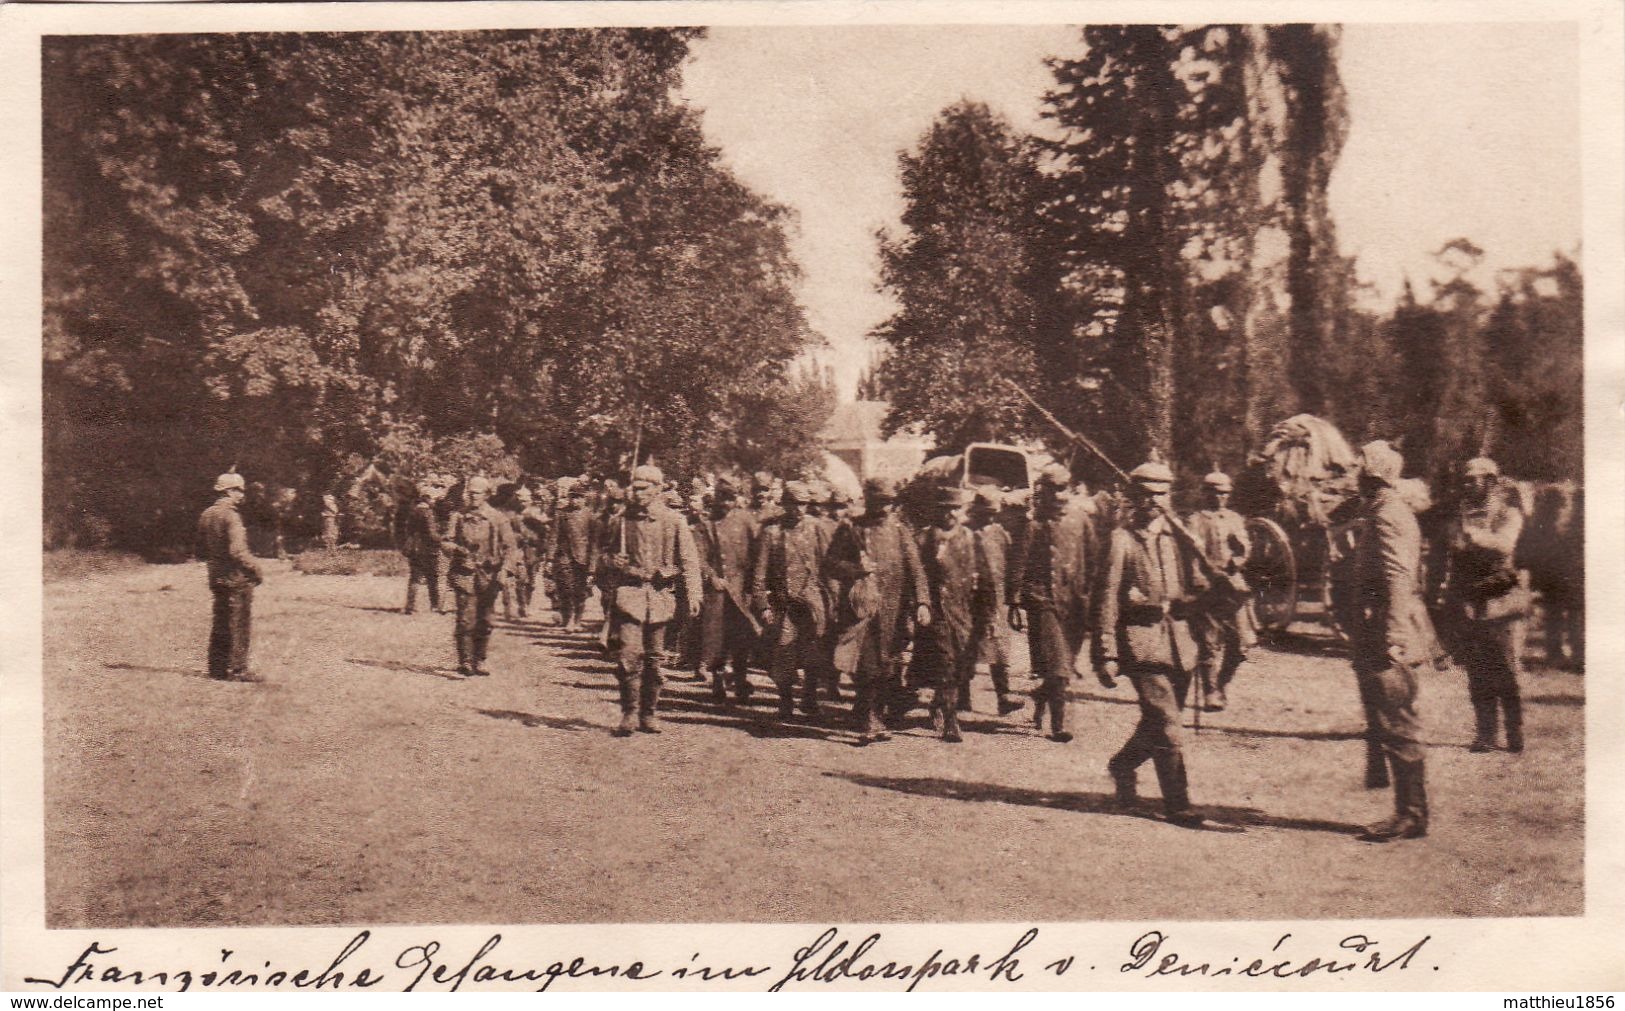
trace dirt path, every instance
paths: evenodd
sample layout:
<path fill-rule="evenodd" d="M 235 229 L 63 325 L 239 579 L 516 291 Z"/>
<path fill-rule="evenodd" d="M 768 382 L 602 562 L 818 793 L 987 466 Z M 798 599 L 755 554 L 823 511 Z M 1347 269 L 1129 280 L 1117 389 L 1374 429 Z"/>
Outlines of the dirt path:
<path fill-rule="evenodd" d="M 1195 833 L 1113 810 L 1104 765 L 1136 719 L 1131 692 L 1075 683 L 1079 740 L 1061 747 L 994 717 L 984 676 L 964 746 L 944 747 L 919 729 L 869 749 L 856 749 L 842 719 L 778 727 L 767 691 L 752 708 L 719 709 L 700 686 L 673 685 L 665 735 L 616 740 L 614 679 L 588 636 L 566 637 L 539 622 L 504 627 L 493 641 L 489 680 L 455 677 L 448 615 L 400 616 L 396 580 L 273 573 L 256 598 L 253 663 L 272 683 L 256 686 L 215 683 L 202 675 L 209 602 L 200 566 L 147 567 L 46 586 L 45 645 L 47 903 L 49 926 L 460 922 L 1058 920 L 1573 915 L 1583 907 L 1583 678 L 1539 669 L 1526 679 L 1529 753 L 1468 755 L 1471 717 L 1459 678 L 1443 676 L 1423 689 L 1435 831 L 1426 842 L 1379 847 L 1353 841 L 1356 825 L 1383 815 L 1388 796 L 1361 790 L 1360 712 L 1345 659 L 1314 653 L 1264 652 L 1240 674 L 1229 711 L 1213 717 L 1189 751 L 1193 797 L 1219 824 Z"/>

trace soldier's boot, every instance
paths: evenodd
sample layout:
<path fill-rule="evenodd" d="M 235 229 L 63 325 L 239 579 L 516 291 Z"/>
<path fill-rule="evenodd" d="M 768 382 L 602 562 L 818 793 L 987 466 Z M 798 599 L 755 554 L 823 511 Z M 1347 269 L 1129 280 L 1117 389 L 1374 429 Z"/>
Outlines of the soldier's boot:
<path fill-rule="evenodd" d="M 1521 699 L 1515 694 L 1503 702 L 1507 751 L 1514 753 L 1520 753 L 1524 750 L 1523 719 Z"/>
<path fill-rule="evenodd" d="M 820 715 L 818 684 L 819 677 L 811 672 L 804 672 L 803 679 L 803 690 L 800 710 L 809 717 L 816 717 Z"/>
<path fill-rule="evenodd" d="M 963 742 L 958 720 L 960 686 L 956 684 L 950 684 L 942 689 L 939 706 L 942 718 L 941 740 L 945 743 L 957 744 Z"/>
<path fill-rule="evenodd" d="M 969 676 L 957 685 L 955 707 L 957 712 L 974 712 L 971 697 L 972 680 Z"/>
<path fill-rule="evenodd" d="M 1225 708 L 1225 699 L 1217 663 L 1211 661 L 1202 665 L 1199 670 L 1201 681 L 1201 701 L 1206 712 L 1219 712 Z"/>
<path fill-rule="evenodd" d="M 453 636 L 458 659 L 458 673 L 465 677 L 473 676 L 472 654 L 473 656 L 472 636 L 465 634 L 458 633 Z"/>
<path fill-rule="evenodd" d="M 1034 708 L 1033 715 L 1033 725 L 1035 730 L 1042 731 L 1044 726 L 1044 717 L 1048 707 L 1048 684 L 1042 682 L 1030 692 L 1033 701 Z"/>
<path fill-rule="evenodd" d="M 442 604 L 438 579 L 432 576 L 427 584 L 427 590 L 430 609 L 434 614 L 444 613 L 445 609 Z"/>
<path fill-rule="evenodd" d="M 795 709 L 793 689 L 794 685 L 792 680 L 787 680 L 776 683 L 778 694 L 778 715 L 781 720 L 793 718 Z"/>
<path fill-rule="evenodd" d="M 643 690 L 637 728 L 640 732 L 651 734 L 658 734 L 662 732 L 658 716 L 658 708 L 661 692 L 661 686 L 656 682 L 645 686 Z"/>
<path fill-rule="evenodd" d="M 1497 734 L 1497 713 L 1494 699 L 1483 699 L 1475 697 L 1472 701 L 1475 721 L 1475 737 L 1468 750 L 1472 753 L 1486 753 L 1494 750 Z"/>
<path fill-rule="evenodd" d="M 472 676 L 489 676 L 490 672 L 486 666 L 486 661 L 489 637 L 476 634 L 471 637 L 472 647 Z"/>
<path fill-rule="evenodd" d="M 1004 716 L 1020 710 L 1025 706 L 1025 701 L 1011 698 L 1008 668 L 1003 664 L 993 664 L 990 668 L 990 674 L 994 687 L 997 700 L 997 707 L 999 715 Z"/>
<path fill-rule="evenodd" d="M 1393 764 L 1395 811 L 1393 817 L 1367 827 L 1360 839 L 1364 841 L 1384 843 L 1395 840 L 1426 837 L 1428 826 L 1428 814 L 1423 761 L 1405 761 L 1395 758 Z"/>
<path fill-rule="evenodd" d="M 417 585 L 416 581 L 409 581 L 406 593 L 406 598 L 402 613 L 408 615 L 415 613 L 416 607 Z"/>
<path fill-rule="evenodd" d="M 1186 771 L 1182 756 L 1179 752 L 1164 748 L 1153 752 L 1152 759 L 1162 793 L 1166 819 L 1169 823 L 1185 827 L 1198 827 L 1205 819 L 1193 809 L 1190 803 Z"/>
<path fill-rule="evenodd" d="M 747 702 L 752 695 L 754 690 L 748 679 L 748 661 L 744 659 L 736 659 L 733 665 L 733 687 L 734 698 L 741 703 Z"/>
<path fill-rule="evenodd" d="M 640 704 L 640 687 L 637 674 L 631 674 L 621 671 L 619 689 L 622 717 L 619 725 L 613 733 L 618 737 L 630 737 L 637 727 Z"/>
<path fill-rule="evenodd" d="M 1063 685 L 1056 685 L 1051 688 L 1048 699 L 1052 732 L 1048 738 L 1058 743 L 1070 743 L 1075 736 L 1065 728 L 1067 720 L 1068 702 Z"/>
<path fill-rule="evenodd" d="M 1138 807 L 1137 780 L 1136 771 L 1120 762 L 1119 756 L 1115 756 L 1107 765 L 1107 770 L 1113 781 L 1115 801 L 1119 807 L 1127 809 Z"/>
<path fill-rule="evenodd" d="M 1386 789 L 1391 785 L 1387 758 L 1372 733 L 1368 731 L 1366 739 L 1366 760 L 1365 785 L 1367 789 Z"/>

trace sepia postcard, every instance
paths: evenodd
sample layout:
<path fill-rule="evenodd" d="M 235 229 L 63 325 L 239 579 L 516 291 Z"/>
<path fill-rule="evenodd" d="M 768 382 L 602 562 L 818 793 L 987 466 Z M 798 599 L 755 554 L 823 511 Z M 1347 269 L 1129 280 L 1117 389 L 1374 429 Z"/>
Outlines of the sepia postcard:
<path fill-rule="evenodd" d="M 10 224 L 0 271 L 5 660 L 0 661 L 0 989 L 41 996 L 96 991 L 1492 991 L 1586 1002 L 1625 985 L 1625 640 L 1618 566 L 1625 467 L 1625 6 L 1612 3 L 782 2 L 0 5 L 0 212 Z"/>

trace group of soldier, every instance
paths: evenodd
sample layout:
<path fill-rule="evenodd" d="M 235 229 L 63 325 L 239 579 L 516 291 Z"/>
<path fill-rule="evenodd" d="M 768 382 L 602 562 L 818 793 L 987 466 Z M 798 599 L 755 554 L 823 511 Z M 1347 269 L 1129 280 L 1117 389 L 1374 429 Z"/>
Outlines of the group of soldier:
<path fill-rule="evenodd" d="M 1205 507 L 1181 519 L 1170 507 L 1174 473 L 1155 459 L 1135 468 L 1114 493 L 1089 496 L 1063 465 L 1049 464 L 1036 473 L 1028 500 L 996 486 L 935 485 L 905 518 L 896 482 L 872 477 L 858 502 L 820 482 L 718 476 L 683 493 L 652 464 L 633 467 L 627 484 L 578 478 L 496 484 L 483 477 L 425 479 L 400 531 L 410 570 L 404 612 L 415 611 L 420 584 L 437 612 L 442 577 L 455 597 L 454 640 L 461 675 L 482 678 L 499 605 L 509 618 L 525 619 L 550 590 L 564 632 L 581 632 L 584 607 L 595 589 L 603 602 L 601 643 L 615 663 L 622 718 L 614 734 L 657 733 L 666 666 L 675 655 L 727 706 L 750 702 L 752 666 L 768 674 L 781 718 L 820 717 L 848 680 L 858 745 L 886 741 L 925 697 L 936 736 L 958 744 L 978 665 L 986 662 L 1000 718 L 1033 706 L 1032 724 L 1058 743 L 1070 742 L 1068 682 L 1091 672 L 1106 690 L 1126 678 L 1138 697 L 1140 721 L 1107 765 L 1121 805 L 1136 806 L 1139 767 L 1152 764 L 1168 822 L 1198 827 L 1185 769 L 1183 710 L 1222 711 L 1231 681 L 1253 642 L 1246 575 L 1251 546 L 1244 519 L 1228 507 L 1231 479 L 1217 470 L 1204 478 Z M 1423 542 L 1414 507 L 1401 492 L 1403 460 L 1393 446 L 1377 441 L 1362 449 L 1352 565 L 1352 609 L 1343 616 L 1367 723 L 1367 787 L 1395 789 L 1395 815 L 1366 831 L 1373 842 L 1424 836 L 1428 817 L 1416 692 L 1423 671 L 1448 659 L 1435 637 L 1422 571 Z M 1523 749 L 1513 627 L 1527 605 L 1512 569 L 1519 515 L 1495 494 L 1498 469 L 1481 458 L 1466 466 L 1462 504 L 1450 525 L 1433 613 L 1450 615 L 1450 651 L 1466 671 L 1477 723 L 1474 751 L 1495 749 L 1498 725 L 1504 722 L 1508 751 Z M 232 473 L 216 484 L 223 498 L 203 516 L 200 529 L 217 602 L 209 663 L 217 676 L 246 679 L 248 600 L 259 577 L 234 512 L 243 481 Z M 1026 634 L 1034 689 L 1028 699 L 1010 688 L 1011 631 Z"/>

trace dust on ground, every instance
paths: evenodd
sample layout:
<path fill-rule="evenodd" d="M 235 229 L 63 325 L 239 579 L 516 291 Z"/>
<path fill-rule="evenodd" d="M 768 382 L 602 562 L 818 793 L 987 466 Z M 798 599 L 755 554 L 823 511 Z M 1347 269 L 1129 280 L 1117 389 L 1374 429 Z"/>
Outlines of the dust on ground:
<path fill-rule="evenodd" d="M 979 675 L 964 745 L 944 746 L 920 726 L 877 746 L 854 748 L 845 708 L 780 726 L 769 688 L 749 707 L 717 706 L 704 685 L 670 684 L 663 736 L 611 737 L 618 714 L 613 676 L 590 635 L 563 635 L 545 619 L 502 625 L 492 643 L 489 679 L 456 676 L 449 615 L 401 615 L 402 580 L 306 575 L 274 561 L 255 601 L 252 663 L 267 685 L 211 682 L 203 674 L 210 605 L 201 565 L 150 566 L 101 572 L 45 586 L 46 901 L 49 927 L 397 923 L 1001 921 L 1579 915 L 1583 901 L 1584 678 L 1536 667 L 1524 680 L 1528 752 L 1468 754 L 1472 719 L 1459 673 L 1430 679 L 1420 702 L 1429 734 L 1430 838 L 1384 846 L 1356 842 L 1358 825 L 1385 815 L 1389 793 L 1363 790 L 1362 717 L 1347 660 L 1315 638 L 1257 653 L 1236 679 L 1228 712 L 1209 715 L 1187 751 L 1194 801 L 1214 822 L 1193 832 L 1158 821 L 1152 770 L 1142 772 L 1143 813 L 1117 811 L 1104 764 L 1136 722 L 1132 691 L 1074 681 L 1075 742 L 1060 746 L 1037 735 L 1019 714 L 997 719 L 987 678 Z"/>

